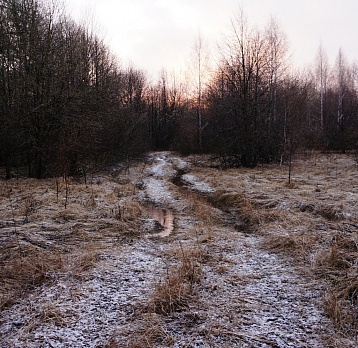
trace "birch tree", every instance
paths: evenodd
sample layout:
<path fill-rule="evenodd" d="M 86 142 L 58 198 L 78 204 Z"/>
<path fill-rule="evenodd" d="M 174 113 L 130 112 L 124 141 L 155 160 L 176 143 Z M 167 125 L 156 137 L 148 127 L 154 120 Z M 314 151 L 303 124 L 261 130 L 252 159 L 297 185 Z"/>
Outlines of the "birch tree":
<path fill-rule="evenodd" d="M 285 76 L 287 68 L 287 63 L 288 41 L 286 35 L 280 28 L 277 22 L 272 17 L 265 31 L 266 39 L 268 47 L 267 52 L 267 67 L 269 91 L 270 104 L 269 113 L 269 128 L 276 124 L 277 118 L 277 95 L 280 82 Z"/>
<path fill-rule="evenodd" d="M 191 78 L 194 88 L 196 115 L 197 122 L 198 144 L 199 151 L 202 152 L 203 150 L 203 131 L 207 124 L 203 121 L 203 90 L 205 87 L 208 78 L 209 72 L 209 54 L 208 47 L 200 33 L 194 43 L 192 63 L 190 68 L 191 72 Z"/>
<path fill-rule="evenodd" d="M 318 90 L 319 94 L 319 110 L 320 130 L 323 135 L 324 129 L 324 116 L 325 98 L 327 90 L 327 86 L 329 73 L 329 67 L 327 54 L 322 45 L 320 45 L 317 53 L 315 67 L 315 76 Z"/>
<path fill-rule="evenodd" d="M 343 132 L 344 130 L 344 101 L 346 89 L 347 77 L 347 65 L 345 57 L 343 53 L 342 49 L 340 49 L 337 57 L 336 64 L 336 76 L 337 98 L 337 130 Z"/>

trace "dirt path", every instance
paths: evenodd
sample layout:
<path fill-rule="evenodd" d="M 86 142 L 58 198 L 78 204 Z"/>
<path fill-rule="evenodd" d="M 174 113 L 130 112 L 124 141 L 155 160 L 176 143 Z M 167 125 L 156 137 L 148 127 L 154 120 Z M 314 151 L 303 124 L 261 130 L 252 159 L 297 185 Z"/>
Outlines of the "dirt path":
<path fill-rule="evenodd" d="M 169 206 L 176 211 L 178 229 L 174 240 L 187 239 L 186 244 L 198 243 L 198 235 L 188 235 L 187 221 L 195 221 L 196 231 L 205 235 L 209 228 L 211 235 L 198 246 L 210 261 L 203 261 L 204 279 L 198 293 L 199 298 L 189 313 L 195 312 L 196 324 L 187 335 L 187 330 L 179 331 L 176 322 L 170 324 L 170 331 L 176 333 L 174 341 L 183 346 L 190 345 L 194 338 L 198 346 L 230 346 L 315 347 L 323 347 L 325 339 L 333 330 L 330 321 L 324 317 L 319 305 L 322 292 L 319 286 L 300 275 L 296 268 L 273 254 L 269 254 L 260 248 L 263 236 L 249 235 L 235 231 L 231 226 L 226 226 L 220 220 L 225 220 L 222 214 L 209 206 L 204 214 L 204 221 L 195 213 L 189 217 L 187 208 L 183 213 L 182 208 L 185 203 L 185 193 L 180 196 L 179 204 L 173 199 L 164 200 L 164 204 Z M 163 172 L 162 168 L 173 162 L 172 158 L 162 155 L 153 160 L 155 171 L 154 176 L 162 185 L 154 184 L 150 178 L 146 186 L 147 191 L 152 192 L 152 187 L 167 185 L 166 190 L 162 187 L 162 195 L 168 198 L 164 191 L 173 196 L 179 192 L 168 183 L 168 177 L 172 177 L 170 164 L 166 176 Z M 193 175 L 186 174 L 183 181 L 187 188 L 203 195 L 214 192 L 215 188 L 209 186 Z M 217 221 L 209 221 L 207 214 L 212 216 L 219 215 Z M 201 204 L 200 200 L 196 201 L 194 196 L 194 202 L 186 204 Z"/>
<path fill-rule="evenodd" d="M 52 282 L 47 282 L 2 311 L 0 319 L 0 347 L 232 347 L 329 347 L 329 337 L 335 335 L 333 324 L 323 313 L 322 302 L 323 286 L 303 272 L 292 259 L 267 252 L 263 247 L 268 237 L 258 231 L 254 232 L 236 224 L 237 215 L 230 210 L 224 212 L 212 203 L 212 197 L 219 188 L 213 185 L 214 181 L 201 177 L 203 173 L 188 162 L 167 152 L 150 154 L 145 164 L 132 167 L 129 173 L 98 177 L 96 208 L 86 212 L 86 219 L 76 225 L 71 218 L 61 222 L 64 230 L 72 231 L 77 228 L 83 233 L 76 239 L 82 246 L 86 245 L 85 254 L 91 256 L 91 267 L 69 272 L 57 272 Z M 169 210 L 174 214 L 174 231 L 168 237 L 160 238 L 158 225 L 144 210 L 136 211 L 149 204 Z M 130 201 L 123 185 L 129 181 L 133 184 Z M 130 224 L 133 218 L 133 227 L 131 232 L 121 230 L 122 223 Z M 40 228 L 40 222 L 34 221 L 30 237 Z M 13 227 L 1 229 L 3 240 Z M 26 233 L 26 227 L 18 226 L 17 233 Z M 59 230 L 52 220 L 48 224 Z M 48 234 L 40 242 L 49 241 Z M 114 192 L 118 198 L 112 199 Z"/>

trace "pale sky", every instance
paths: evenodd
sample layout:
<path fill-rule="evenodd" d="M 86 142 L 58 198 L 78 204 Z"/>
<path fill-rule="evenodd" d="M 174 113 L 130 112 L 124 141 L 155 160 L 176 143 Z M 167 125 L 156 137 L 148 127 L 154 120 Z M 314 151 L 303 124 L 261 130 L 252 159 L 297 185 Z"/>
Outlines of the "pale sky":
<path fill-rule="evenodd" d="M 80 21 L 92 16 L 100 29 L 100 36 L 104 37 L 108 45 L 124 64 L 132 63 L 136 67 L 146 71 L 155 78 L 163 68 L 170 72 L 174 71 L 178 72 L 182 71 L 190 58 L 196 38 L 200 35 L 209 45 L 214 54 L 217 49 L 217 45 L 224 42 L 224 37 L 230 33 L 230 22 L 242 7 L 250 25 L 263 29 L 271 17 L 275 18 L 288 39 L 293 63 L 300 68 L 314 62 L 320 43 L 324 47 L 332 65 L 341 47 L 349 62 L 358 61 L 358 0 L 64 0 L 70 16 Z"/>

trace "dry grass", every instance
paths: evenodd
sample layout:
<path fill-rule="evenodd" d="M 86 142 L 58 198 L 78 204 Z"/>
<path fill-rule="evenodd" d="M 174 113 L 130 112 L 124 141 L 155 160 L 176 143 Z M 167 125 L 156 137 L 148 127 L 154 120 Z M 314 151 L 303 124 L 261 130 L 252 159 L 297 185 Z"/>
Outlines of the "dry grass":
<path fill-rule="evenodd" d="M 4 262 L 1 273 L 1 280 L 9 284 L 15 284 L 20 288 L 24 289 L 24 288 L 36 286 L 42 283 L 51 277 L 51 275 L 63 269 L 63 262 L 62 255 L 58 253 L 53 254 L 49 252 L 35 251 L 27 256 L 20 256 Z"/>
<path fill-rule="evenodd" d="M 331 246 L 330 250 L 326 251 L 322 251 L 319 255 L 316 260 L 316 266 L 322 270 L 327 270 L 327 269 L 339 271 L 340 270 L 347 270 L 353 266 L 357 256 L 352 253 L 348 253 L 343 249 L 336 243 Z"/>
<path fill-rule="evenodd" d="M 57 273 L 64 270 L 64 263 L 63 256 L 59 253 L 53 253 L 35 249 L 31 252 L 27 251 L 29 255 L 14 257 L 10 258 L 2 262 L 0 274 L 0 302 L 0 310 L 12 305 L 16 300 L 18 295 L 26 293 L 43 284 L 43 283 L 51 281 Z"/>
<path fill-rule="evenodd" d="M 166 277 L 158 283 L 156 285 L 148 305 L 148 312 L 164 315 L 168 315 L 176 311 L 186 309 L 190 301 L 193 300 L 195 293 L 195 285 L 200 282 L 202 275 L 202 269 L 200 263 L 202 255 L 201 251 L 196 248 L 184 251 L 181 247 L 181 256 L 178 264 L 168 270 Z"/>
<path fill-rule="evenodd" d="M 347 239 L 341 239 L 331 246 L 330 250 L 321 253 L 318 258 L 316 267 L 324 278 L 329 280 L 330 289 L 324 300 L 324 307 L 327 314 L 333 321 L 336 327 L 345 334 L 352 336 L 356 335 L 355 338 L 358 339 L 358 269 L 357 265 L 358 255 L 355 243 L 348 243 Z"/>
<path fill-rule="evenodd" d="M 186 281 L 180 273 L 180 269 L 172 269 L 163 282 L 157 284 L 150 300 L 149 306 L 149 310 L 155 313 L 164 315 L 168 315 L 176 311 L 181 310 L 187 308 L 189 302 L 192 297 L 192 288 L 190 287 L 190 283 Z"/>
<path fill-rule="evenodd" d="M 285 182 L 283 186 L 286 188 L 291 190 L 292 189 L 298 189 L 299 187 L 297 183 L 290 181 L 292 182 Z"/>
<path fill-rule="evenodd" d="M 337 329 L 344 334 L 350 336 L 355 337 L 355 339 L 358 339 L 357 333 L 358 328 L 357 305 L 353 306 L 347 302 L 345 298 L 340 296 L 336 293 L 332 292 L 324 297 L 324 309 L 326 313 L 332 320 Z"/>
<path fill-rule="evenodd" d="M 173 345 L 175 341 L 172 335 L 165 330 L 164 325 L 158 324 L 149 323 L 149 327 L 142 332 L 137 333 L 136 337 L 131 339 L 128 343 L 127 348 L 144 348 L 146 347 L 151 348 L 158 344 L 168 347 Z"/>
<path fill-rule="evenodd" d="M 337 207 L 333 204 L 323 205 L 325 204 L 319 203 L 315 203 L 301 202 L 299 208 L 301 212 L 306 212 L 321 216 L 326 219 L 330 221 L 339 221 L 344 219 L 344 215 L 341 208 Z"/>
<path fill-rule="evenodd" d="M 52 323 L 57 326 L 64 327 L 65 327 L 67 323 L 66 324 L 65 316 L 61 309 L 55 306 L 57 305 L 50 303 L 46 303 L 42 305 L 37 314 L 37 319 L 39 323 Z"/>
<path fill-rule="evenodd" d="M 165 329 L 165 325 L 160 315 L 153 313 L 144 313 L 139 320 L 139 325 L 133 329 L 131 329 L 128 336 L 119 335 L 115 334 L 109 341 L 105 346 L 105 348 L 120 348 L 124 347 L 131 348 L 150 348 L 158 346 L 165 347 L 169 347 L 173 345 L 175 341 L 172 335 Z"/>
<path fill-rule="evenodd" d="M 180 244 L 178 248 L 174 248 L 165 254 L 170 259 L 174 259 L 175 263 L 173 266 L 169 267 L 164 277 L 155 285 L 152 293 L 147 303 L 138 314 L 137 312 L 139 325 L 134 331 L 132 330 L 126 338 L 117 335 L 110 341 L 106 347 L 111 348 L 116 348 L 124 346 L 121 340 L 125 341 L 125 347 L 137 348 L 161 346 L 166 347 L 172 346 L 175 342 L 174 337 L 165 328 L 164 318 L 171 315 L 176 312 L 186 311 L 196 298 L 196 294 L 197 288 L 201 281 L 203 275 L 202 264 L 206 260 L 206 256 L 202 249 L 197 246 L 191 247 L 186 249 Z"/>
<path fill-rule="evenodd" d="M 23 213 L 24 219 L 25 220 L 27 220 L 39 207 L 39 202 L 33 197 L 34 196 L 30 194 L 26 196 L 25 196 L 23 200 L 22 215 Z"/>
<path fill-rule="evenodd" d="M 314 274 L 327 284 L 327 295 L 321 300 L 326 312 L 344 335 L 353 336 L 357 333 L 358 273 L 357 269 L 358 249 L 358 171 L 347 158 L 338 156 L 334 159 L 318 156 L 312 160 L 295 162 L 292 185 L 286 185 L 287 173 L 284 167 L 270 166 L 253 169 L 239 169 L 222 171 L 201 167 L 196 174 L 218 190 L 211 196 L 202 198 L 194 194 L 187 193 L 189 214 L 202 223 L 196 231 L 189 231 L 191 240 L 198 242 L 194 247 L 173 249 L 167 258 L 174 264 L 154 287 L 153 292 L 140 316 L 143 324 L 136 328 L 133 321 L 122 344 L 115 340 L 109 342 L 107 347 L 140 347 L 169 346 L 173 344 L 173 338 L 166 330 L 165 321 L 177 311 L 185 311 L 195 303 L 205 267 L 215 265 L 217 274 L 230 274 L 228 263 L 221 263 L 216 254 L 203 251 L 222 248 L 223 255 L 230 244 L 219 245 L 220 237 L 214 226 L 223 222 L 223 215 L 217 207 L 232 214 L 236 219 L 238 229 L 244 232 L 255 230 L 264 241 L 263 247 L 284 257 L 288 256 L 296 260 L 298 266 L 311 266 Z M 132 239 L 141 224 L 144 210 L 133 195 L 136 189 L 127 176 L 109 181 L 99 180 L 89 186 L 71 181 L 66 189 L 65 182 L 52 180 L 45 181 L 25 180 L 0 182 L 0 208 L 4 214 L 0 223 L 1 240 L 0 269 L 0 307 L 4 308 L 12 306 L 19 296 L 55 279 L 60 274 L 85 276 L 100 260 L 101 248 Z M 39 321 L 64 325 L 65 315 L 54 306 L 47 305 L 36 312 Z M 50 250 L 45 248 L 47 239 L 53 242 Z M 225 222 L 235 224 L 230 216 Z M 236 238 L 241 238 L 241 233 L 235 233 Z"/>
<path fill-rule="evenodd" d="M 241 224 L 241 229 L 250 228 L 256 228 L 261 225 L 279 220 L 283 217 L 281 211 L 275 209 L 278 203 L 274 200 L 254 201 L 256 200 L 242 193 L 233 191 L 229 191 L 218 191 L 213 201 L 224 209 L 233 209 L 238 215 L 239 220 Z"/>
<path fill-rule="evenodd" d="M 21 247 L 21 253 L 8 254 L 7 258 L 1 261 L 0 274 L 0 310 L 9 307 L 14 304 L 19 296 L 23 296 L 46 283 L 52 282 L 64 273 L 76 276 L 83 274 L 95 266 L 100 259 L 100 251 L 93 246 L 89 245 L 82 248 L 71 254 L 54 251 L 44 250 L 37 248 L 26 246 Z"/>
<path fill-rule="evenodd" d="M 71 268 L 71 273 L 77 275 L 81 273 L 85 272 L 93 268 L 100 259 L 100 251 L 95 248 L 94 246 L 90 245 L 77 256 L 72 262 L 73 266 Z"/>
<path fill-rule="evenodd" d="M 293 179 L 290 185 L 287 184 L 287 172 L 285 167 L 266 166 L 249 170 L 244 168 L 221 171 L 201 167 L 195 173 L 217 189 L 212 203 L 220 208 L 238 212 L 237 230 L 244 232 L 254 230 L 263 237 L 262 248 L 294 259 L 303 272 L 310 270 L 326 283 L 327 295 L 322 301 L 324 308 L 342 333 L 357 340 L 358 302 L 357 297 L 358 289 L 358 203 L 358 171 L 355 161 L 347 155 L 329 155 L 315 154 L 311 156 L 296 159 L 293 168 Z"/>
<path fill-rule="evenodd" d="M 145 209 L 137 200 L 133 199 L 130 199 L 118 207 L 118 213 L 117 218 L 123 221 L 128 222 L 132 222 L 139 219 L 144 215 L 146 214 L 146 210 Z"/>
<path fill-rule="evenodd" d="M 188 203 L 187 209 L 189 213 L 193 215 L 198 219 L 208 226 L 222 222 L 221 221 L 221 215 L 220 217 L 221 212 L 217 209 L 209 202 L 207 197 L 203 197 L 198 194 L 194 192 L 186 191 L 185 196 Z"/>
<path fill-rule="evenodd" d="M 265 239 L 262 245 L 265 249 L 272 251 L 270 252 L 282 253 L 286 254 L 291 257 L 299 259 L 306 259 L 308 256 L 312 246 L 315 242 L 315 238 L 312 236 L 307 236 L 304 234 L 297 234 L 289 235 L 276 235 L 265 238 Z"/>
<path fill-rule="evenodd" d="M 217 191 L 211 199 L 213 204 L 218 207 L 224 210 L 234 210 L 238 215 L 238 229 L 243 230 L 247 230 L 257 226 L 267 219 L 270 219 L 270 214 L 267 214 L 267 212 L 263 212 L 254 205 L 251 200 L 246 197 L 242 193 L 235 191 Z"/>
<path fill-rule="evenodd" d="M 100 258 L 101 248 L 120 243 L 125 243 L 140 235 L 132 232 L 140 229 L 144 208 L 133 198 L 134 186 L 127 180 L 119 182 L 99 179 L 88 185 L 70 179 L 65 182 L 62 178 L 45 180 L 24 179 L 5 181 L 0 180 L 0 294 L 0 308 L 10 307 L 16 302 L 18 298 L 32 291 L 46 282 L 50 282 L 60 274 L 84 274 L 94 267 Z"/>
<path fill-rule="evenodd" d="M 319 206 L 317 210 L 317 214 L 327 219 L 327 220 L 336 221 L 343 220 L 344 218 L 344 216 L 341 210 L 333 205 L 323 206 Z"/>
<path fill-rule="evenodd" d="M 358 305 L 358 274 L 352 274 L 350 275 L 340 279 L 340 296 L 341 296 L 349 301 L 353 306 L 357 307 Z"/>
<path fill-rule="evenodd" d="M 314 270 L 328 282 L 328 289 L 327 294 L 324 299 L 324 308 L 327 314 L 333 321 L 335 325 L 342 333 L 358 340 L 357 331 L 358 333 L 358 269 L 357 265 L 358 255 L 356 244 L 346 238 L 337 238 L 335 243 L 331 246 L 329 250 L 323 250 L 317 255 Z"/>
<path fill-rule="evenodd" d="M 45 302 L 40 305 L 33 308 L 31 318 L 23 327 L 24 333 L 27 334 L 37 329 L 43 325 L 52 325 L 63 328 L 67 327 L 73 319 L 74 313 L 70 307 L 65 307 L 59 303 L 53 302 Z"/>

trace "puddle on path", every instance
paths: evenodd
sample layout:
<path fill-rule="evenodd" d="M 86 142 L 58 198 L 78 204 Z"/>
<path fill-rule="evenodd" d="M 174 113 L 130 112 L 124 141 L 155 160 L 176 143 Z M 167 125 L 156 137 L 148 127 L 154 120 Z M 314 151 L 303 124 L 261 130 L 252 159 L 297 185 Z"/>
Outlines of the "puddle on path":
<path fill-rule="evenodd" d="M 174 229 L 174 216 L 172 212 L 168 210 L 164 209 L 158 208 L 152 205 L 146 207 L 146 209 L 147 213 L 163 227 L 163 229 L 160 233 L 153 234 L 153 236 L 166 237 L 170 235 Z"/>

